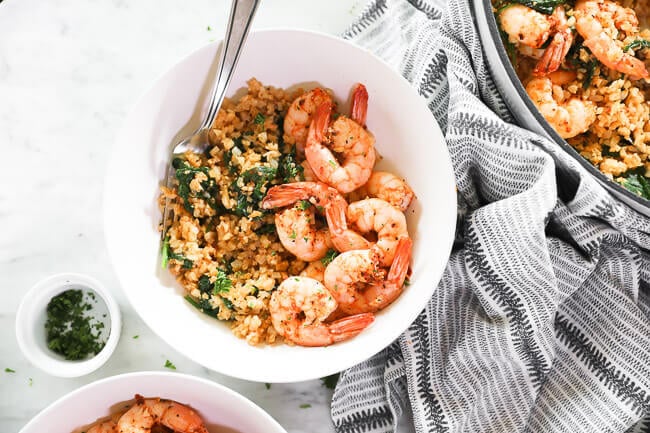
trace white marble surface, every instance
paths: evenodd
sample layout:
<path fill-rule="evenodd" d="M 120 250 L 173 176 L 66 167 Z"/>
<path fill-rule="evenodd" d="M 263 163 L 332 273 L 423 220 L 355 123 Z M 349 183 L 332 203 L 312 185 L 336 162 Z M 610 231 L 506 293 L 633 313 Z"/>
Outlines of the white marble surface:
<path fill-rule="evenodd" d="M 224 34 L 229 1 L 128 0 L 0 0 L 0 147 L 3 162 L 0 171 L 0 385 L 0 432 L 17 432 L 35 414 L 57 398 L 82 385 L 106 376 L 141 370 L 164 370 L 165 359 L 172 360 L 178 371 L 210 378 L 239 392 L 261 405 L 290 432 L 332 432 L 329 410 L 331 394 L 319 381 L 272 386 L 232 379 L 206 370 L 173 350 L 152 333 L 128 305 L 110 265 L 104 243 L 101 215 L 103 177 L 114 136 L 131 105 L 156 77 L 189 52 Z M 35 369 L 20 353 L 15 338 L 15 313 L 23 293 L 43 277 L 66 271 L 85 273 L 98 278 L 118 296 L 124 319 L 122 338 L 115 353 L 106 365 L 91 375 L 76 379 L 57 379 Z M 339 34 L 361 10 L 364 0 L 310 1 L 264 0 L 257 14 L 253 28 L 298 27 Z M 12 368 L 16 373 L 5 373 L 5 368 Z M 301 409 L 300 404 L 311 404 L 310 408 Z"/>

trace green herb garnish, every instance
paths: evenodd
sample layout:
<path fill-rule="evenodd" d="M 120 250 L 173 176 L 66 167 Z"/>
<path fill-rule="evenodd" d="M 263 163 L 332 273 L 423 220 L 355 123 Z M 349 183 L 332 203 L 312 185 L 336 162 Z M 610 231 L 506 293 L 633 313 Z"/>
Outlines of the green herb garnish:
<path fill-rule="evenodd" d="M 335 250 L 333 249 L 329 249 L 326 254 L 322 259 L 321 257 L 321 263 L 325 266 L 329 265 L 339 253 Z"/>
<path fill-rule="evenodd" d="M 83 290 L 70 289 L 52 298 L 48 304 L 46 310 L 47 319 L 45 325 L 47 346 L 51 350 L 63 356 L 68 360 L 80 360 L 99 353 L 105 345 L 105 341 L 100 338 L 100 332 L 104 324 L 87 316 L 86 313 L 92 309 L 92 305 L 85 300 Z"/>
<path fill-rule="evenodd" d="M 254 123 L 260 125 L 264 124 L 265 120 L 265 117 L 260 113 L 259 113 L 255 116 L 254 121 Z"/>
<path fill-rule="evenodd" d="M 10 368 L 5 368 L 4 372 L 5 371 L 7 373 L 15 373 L 15 370 L 14 370 Z"/>
<path fill-rule="evenodd" d="M 296 232 L 295 231 L 294 229 L 291 234 L 289 236 L 290 239 L 295 240 L 297 236 Z"/>
<path fill-rule="evenodd" d="M 302 409 L 311 408 L 311 404 L 301 404 L 299 407 Z"/>
<path fill-rule="evenodd" d="M 135 335 L 131 338 L 134 339 L 138 339 L 139 337 L 139 335 Z"/>
<path fill-rule="evenodd" d="M 228 277 L 225 272 L 218 268 L 216 279 L 214 283 L 213 294 L 219 294 L 223 292 L 229 292 L 229 290 L 232 286 L 232 281 Z"/>
<path fill-rule="evenodd" d="M 169 369 L 176 370 L 176 366 L 171 362 L 172 361 L 166 360 L 164 367 Z"/>
<path fill-rule="evenodd" d="M 598 65 L 598 61 L 595 60 L 595 59 L 591 59 L 585 66 L 586 70 L 586 72 L 582 86 L 585 91 L 589 86 L 590 86 L 594 76 L 596 66 Z"/>
<path fill-rule="evenodd" d="M 182 263 L 183 269 L 191 269 L 193 266 L 193 261 L 185 257 L 181 254 L 178 254 L 173 251 L 169 245 L 169 237 L 165 237 L 161 250 L 161 267 L 166 268 L 170 259 L 178 261 Z"/>
<path fill-rule="evenodd" d="M 203 313 L 209 316 L 214 318 L 218 318 L 218 314 L 219 310 L 218 308 L 213 308 L 208 300 L 202 298 L 198 301 L 189 295 L 187 295 L 183 298 L 194 307 Z"/>
<path fill-rule="evenodd" d="M 297 208 L 303 211 L 304 211 L 310 208 L 313 205 L 307 200 L 300 200 L 296 205 Z"/>
<path fill-rule="evenodd" d="M 269 383 L 265 383 L 265 387 L 268 391 L 271 387 L 271 384 Z"/>

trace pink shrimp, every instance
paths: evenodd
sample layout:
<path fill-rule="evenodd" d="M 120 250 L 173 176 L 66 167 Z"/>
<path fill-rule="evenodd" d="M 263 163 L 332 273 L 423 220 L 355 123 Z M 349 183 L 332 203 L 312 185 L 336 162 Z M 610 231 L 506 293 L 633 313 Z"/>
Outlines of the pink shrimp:
<path fill-rule="evenodd" d="M 357 314 L 367 312 L 375 312 L 388 306 L 401 294 L 408 270 L 412 252 L 412 240 L 408 238 L 401 238 L 396 249 L 395 258 L 385 279 L 383 270 L 379 267 L 379 260 L 376 249 L 347 251 L 339 255 L 327 266 L 324 276 L 324 283 L 339 304 L 339 308 L 346 314 Z"/>

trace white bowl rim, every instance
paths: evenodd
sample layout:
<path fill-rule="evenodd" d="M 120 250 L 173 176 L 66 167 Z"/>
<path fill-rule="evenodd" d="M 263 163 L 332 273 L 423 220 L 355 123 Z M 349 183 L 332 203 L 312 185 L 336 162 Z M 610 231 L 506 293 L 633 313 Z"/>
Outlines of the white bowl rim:
<path fill-rule="evenodd" d="M 274 418 L 258 405 L 241 394 L 223 385 L 208 379 L 186 374 L 174 372 L 148 371 L 138 371 L 110 376 L 84 385 L 60 397 L 43 409 L 28 422 L 18 433 L 21 433 L 34 425 L 38 425 L 41 420 L 47 417 L 49 413 L 59 408 L 67 400 L 92 388 L 99 387 L 104 384 L 125 379 L 152 376 L 154 377 L 159 376 L 163 380 L 167 377 L 172 377 L 204 384 L 215 388 L 233 398 L 247 405 L 261 417 L 279 431 L 287 432 Z"/>
<path fill-rule="evenodd" d="M 110 357 L 117 346 L 121 333 L 121 313 L 118 305 L 113 295 L 96 279 L 87 275 L 69 272 L 51 275 L 37 282 L 23 297 L 19 305 L 16 315 L 16 337 L 19 347 L 27 359 L 38 368 L 53 376 L 70 378 L 86 375 L 100 368 Z M 50 354 L 35 347 L 26 336 L 34 323 L 35 316 L 30 316 L 28 310 L 43 307 L 55 296 L 63 292 L 72 284 L 76 284 L 86 287 L 101 297 L 107 308 L 110 322 L 109 336 L 103 349 L 93 357 L 83 361 L 68 361 L 55 358 Z M 45 357 L 36 356 L 41 352 Z"/>
<path fill-rule="evenodd" d="M 270 377 L 262 373 L 258 374 L 242 374 L 235 370 L 222 367 L 218 369 L 203 362 L 197 361 L 187 351 L 174 347 L 174 349 L 201 365 L 212 370 L 235 378 L 257 382 L 278 383 L 290 383 L 311 380 L 343 371 L 335 368 L 324 369 L 320 375 L 308 374 L 299 375 L 291 374 L 277 375 Z M 337 36 L 318 31 L 297 28 L 273 27 L 250 31 L 253 34 L 291 33 L 295 36 L 305 35 L 319 37 L 335 43 L 343 44 L 365 53 L 370 56 L 377 62 L 393 72 L 395 78 L 411 88 L 412 85 L 383 59 L 363 47 Z M 130 118 L 139 106 L 162 79 L 180 64 L 185 62 L 199 52 L 211 46 L 220 44 L 224 41 L 220 39 L 201 45 L 189 52 L 160 73 L 142 93 L 137 97 L 128 111 L 122 126 L 116 133 L 114 143 L 121 137 L 126 126 L 126 119 Z M 440 244 L 439 248 L 448 259 L 453 246 L 456 223 L 457 198 L 455 192 L 449 196 L 450 202 L 448 210 L 453 216 L 446 244 Z M 108 175 L 116 155 L 113 150 L 107 164 L 107 175 L 104 179 L 104 209 L 102 213 L 105 241 L 110 244 L 107 227 L 106 198 L 109 190 Z M 127 298 L 145 324 L 160 338 L 169 344 L 168 340 L 151 324 L 149 319 L 141 315 L 136 306 L 132 302 L 123 282 L 123 277 L 116 272 L 116 276 Z M 366 356 L 357 358 L 355 363 L 344 368 L 348 368 L 373 356 L 394 341 L 405 329 L 395 334 L 385 346 Z M 451 178 L 452 187 L 455 188 L 455 178 L 449 154 L 444 143 L 446 159 Z M 440 138 L 444 141 L 444 136 L 435 117 L 429 111 L 431 120 L 440 133 Z M 114 270 L 116 268 L 115 261 L 109 247 L 109 259 Z M 422 311 L 420 310 L 409 318 L 408 324 L 412 323 Z M 445 268 L 440 271 L 440 279 Z M 422 308 L 426 307 L 423 303 Z"/>

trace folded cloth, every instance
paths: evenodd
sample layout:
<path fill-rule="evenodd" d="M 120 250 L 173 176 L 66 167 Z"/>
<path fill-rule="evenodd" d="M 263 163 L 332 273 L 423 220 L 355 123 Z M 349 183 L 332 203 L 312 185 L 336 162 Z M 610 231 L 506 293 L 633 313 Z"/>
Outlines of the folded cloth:
<path fill-rule="evenodd" d="M 408 427 L 418 432 L 605 432 L 650 431 L 650 232 L 650 220 L 617 201 L 576 162 L 552 142 L 516 126 L 489 73 L 472 15 L 471 0 L 372 0 L 344 36 L 378 55 L 405 76 L 425 99 L 443 129 L 456 174 L 459 204 L 459 225 L 455 246 L 443 278 L 424 311 L 394 343 L 367 361 L 342 373 L 333 398 L 331 416 L 337 432 L 398 432 Z"/>

